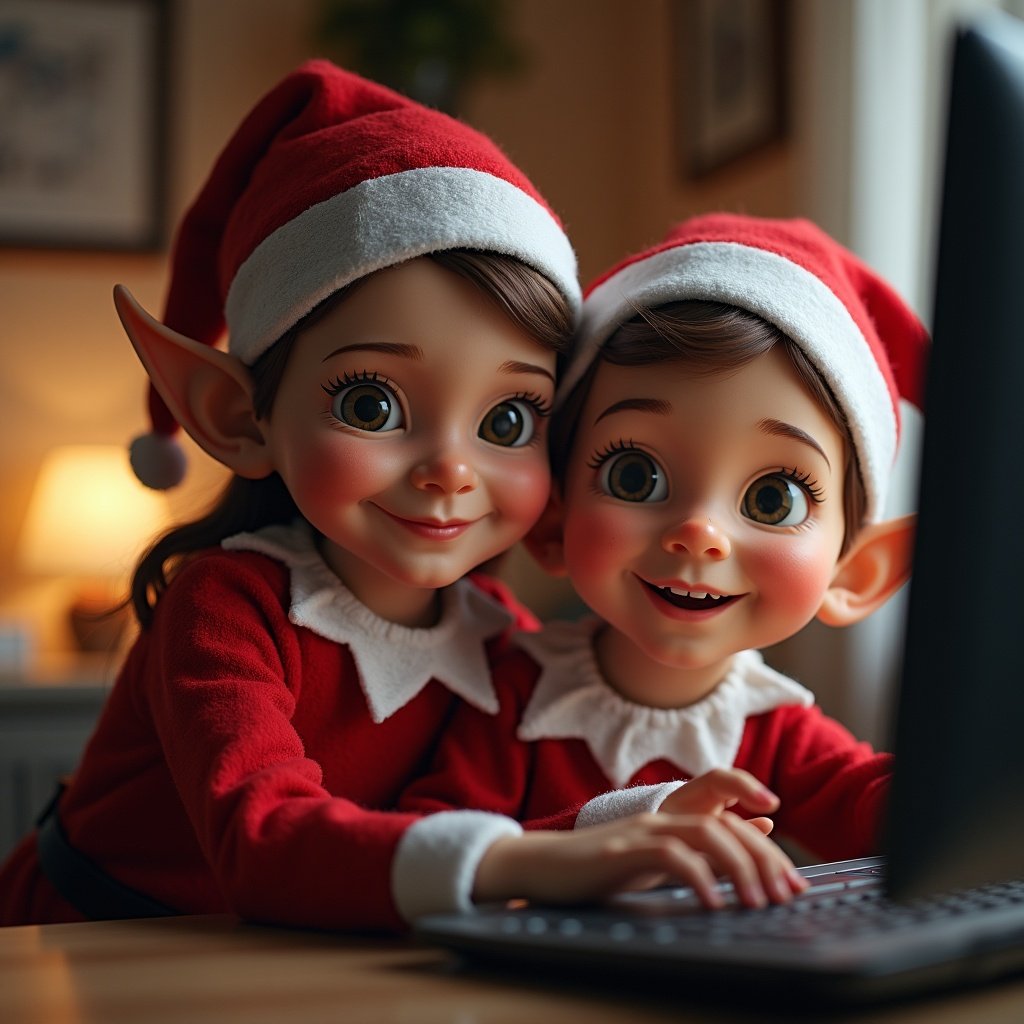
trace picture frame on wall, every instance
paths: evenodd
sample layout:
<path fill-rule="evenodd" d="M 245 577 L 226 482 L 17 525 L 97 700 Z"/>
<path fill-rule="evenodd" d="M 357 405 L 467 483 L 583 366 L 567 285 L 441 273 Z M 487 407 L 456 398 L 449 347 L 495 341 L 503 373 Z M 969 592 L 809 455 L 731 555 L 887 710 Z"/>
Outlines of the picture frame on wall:
<path fill-rule="evenodd" d="M 678 126 L 678 160 L 685 178 L 704 177 L 784 137 L 787 125 L 786 68 L 787 0 L 685 0 L 674 5 L 674 33 Z"/>
<path fill-rule="evenodd" d="M 163 244 L 165 229 L 165 169 L 167 106 L 168 0 L 0 0 L 0 197 L 0 247 L 153 251 Z"/>

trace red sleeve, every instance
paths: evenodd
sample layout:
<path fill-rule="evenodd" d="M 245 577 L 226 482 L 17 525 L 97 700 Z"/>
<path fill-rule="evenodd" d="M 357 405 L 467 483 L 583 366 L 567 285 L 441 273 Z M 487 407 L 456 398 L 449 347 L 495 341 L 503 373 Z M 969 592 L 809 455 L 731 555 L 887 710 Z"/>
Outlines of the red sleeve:
<path fill-rule="evenodd" d="M 302 739 L 294 727 L 295 689 L 302 683 L 302 661 L 297 632 L 287 620 L 287 605 L 249 561 L 215 556 L 182 571 L 162 597 L 153 629 L 146 697 L 171 775 L 204 854 L 231 908 L 247 918 L 312 927 L 401 927 L 391 898 L 389 866 L 395 846 L 414 815 L 366 810 L 324 789 L 320 764 L 305 756 Z"/>
<path fill-rule="evenodd" d="M 763 717 L 752 738 L 760 756 L 770 755 L 773 765 L 765 775 L 755 771 L 780 797 L 780 809 L 774 816 L 779 833 L 789 836 L 826 861 L 878 854 L 880 833 L 892 773 L 893 759 L 889 754 L 875 752 L 869 744 L 857 740 L 848 730 L 815 707 L 788 707 Z"/>

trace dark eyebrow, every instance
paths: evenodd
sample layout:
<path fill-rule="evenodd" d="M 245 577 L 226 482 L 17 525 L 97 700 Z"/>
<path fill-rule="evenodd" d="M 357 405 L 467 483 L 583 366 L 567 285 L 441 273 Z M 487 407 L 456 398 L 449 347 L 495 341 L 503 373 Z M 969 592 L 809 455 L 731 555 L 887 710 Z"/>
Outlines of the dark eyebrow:
<path fill-rule="evenodd" d="M 605 417 L 621 411 L 633 410 L 661 415 L 668 415 L 671 411 L 671 403 L 662 400 L 652 399 L 637 398 L 622 400 L 613 404 L 598 415 L 594 421 L 595 425 Z"/>
<path fill-rule="evenodd" d="M 321 362 L 325 362 L 337 355 L 358 351 L 370 351 L 399 356 L 415 360 L 423 360 L 423 352 L 418 346 L 398 343 L 381 343 L 365 342 L 339 347 L 328 354 Z"/>
<path fill-rule="evenodd" d="M 767 434 L 791 438 L 808 446 L 819 453 L 831 470 L 831 464 L 823 449 L 813 437 L 798 427 L 772 418 L 765 418 L 758 423 L 758 429 Z"/>
<path fill-rule="evenodd" d="M 554 382 L 554 375 L 546 369 L 538 365 L 528 363 L 514 360 L 510 360 L 503 363 L 499 368 L 499 372 L 505 373 L 526 374 L 536 374 L 544 376 Z"/>

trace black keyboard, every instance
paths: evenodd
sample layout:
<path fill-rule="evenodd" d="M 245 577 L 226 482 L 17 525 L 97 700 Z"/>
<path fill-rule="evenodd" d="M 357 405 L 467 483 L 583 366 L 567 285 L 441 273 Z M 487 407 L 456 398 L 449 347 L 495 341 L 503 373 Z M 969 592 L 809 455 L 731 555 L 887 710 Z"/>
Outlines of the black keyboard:
<path fill-rule="evenodd" d="M 670 901 L 663 901 L 638 914 L 596 916 L 587 923 L 622 938 L 643 936 L 667 943 L 699 935 L 709 942 L 731 943 L 740 940 L 761 939 L 789 942 L 820 942 L 825 936 L 860 937 L 977 914 L 988 914 L 997 909 L 1024 906 L 1024 880 L 994 884 L 899 904 L 886 897 L 881 879 L 862 879 L 814 886 L 788 903 L 754 910 L 735 906 L 711 912 L 688 906 L 672 911 Z M 572 917 L 558 916 L 557 927 L 563 934 L 577 930 Z M 540 931 L 540 918 L 527 916 L 518 927 Z"/>
<path fill-rule="evenodd" d="M 644 978 L 677 992 L 680 983 L 732 994 L 772 992 L 786 998 L 860 1001 L 925 988 L 976 981 L 1024 969 L 1024 878 L 898 903 L 887 897 L 881 858 L 866 858 L 837 865 L 817 865 L 802 870 L 812 886 L 787 904 L 752 909 L 739 906 L 728 886 L 721 887 L 729 905 L 710 911 L 701 906 L 690 888 L 672 887 L 617 897 L 606 905 L 575 908 L 531 906 L 483 908 L 472 914 L 440 915 L 416 923 L 419 936 L 495 968 L 515 966 L 534 971 L 573 970 L 634 986 Z"/>

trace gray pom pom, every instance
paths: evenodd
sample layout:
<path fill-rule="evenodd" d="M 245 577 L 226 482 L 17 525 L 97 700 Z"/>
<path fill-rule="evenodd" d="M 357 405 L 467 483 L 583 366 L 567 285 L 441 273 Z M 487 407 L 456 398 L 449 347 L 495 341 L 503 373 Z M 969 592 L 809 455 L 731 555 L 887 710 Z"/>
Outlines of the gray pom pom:
<path fill-rule="evenodd" d="M 139 436 L 132 441 L 129 452 L 131 465 L 138 479 L 145 485 L 153 489 L 164 490 L 178 485 L 184 478 L 187 465 L 184 452 L 173 437 L 162 434 L 149 433 Z"/>

